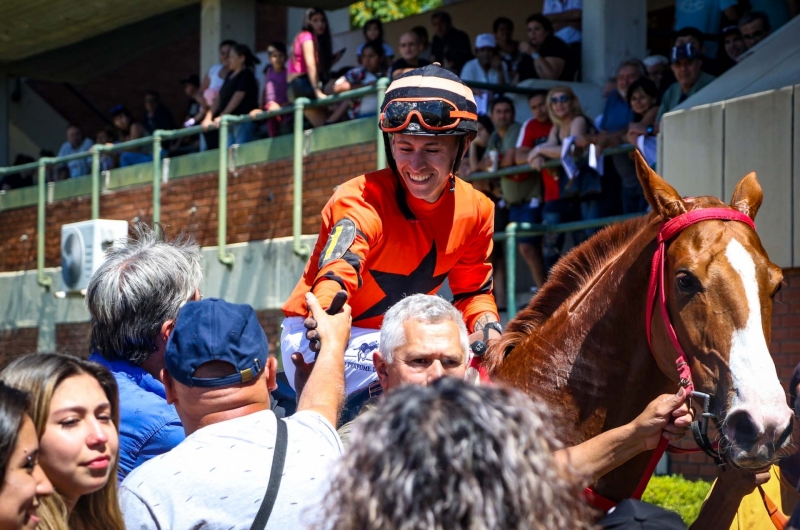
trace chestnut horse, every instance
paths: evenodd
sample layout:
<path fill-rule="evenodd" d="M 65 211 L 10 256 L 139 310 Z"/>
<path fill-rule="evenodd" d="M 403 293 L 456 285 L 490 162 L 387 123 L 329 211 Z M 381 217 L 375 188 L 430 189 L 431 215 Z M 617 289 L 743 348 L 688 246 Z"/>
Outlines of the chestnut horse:
<path fill-rule="evenodd" d="M 553 269 L 549 280 L 528 306 L 509 323 L 501 339 L 491 346 L 483 360 L 491 376 L 544 401 L 564 423 L 563 442 L 576 445 L 602 432 L 630 422 L 658 395 L 677 392 L 676 354 L 658 310 L 652 316 L 652 353 L 646 335 L 646 313 L 650 270 L 660 224 L 687 211 L 726 205 L 714 197 L 683 198 L 649 167 L 637 151 L 637 171 L 652 213 L 605 229 L 569 253 Z M 728 462 L 742 469 L 759 469 L 773 462 L 790 442 L 793 418 L 769 351 L 772 302 L 783 281 L 782 270 L 770 261 L 754 229 L 742 222 L 707 220 L 688 227 L 667 244 L 665 284 L 668 314 L 687 357 L 696 390 L 712 395 L 711 410 L 724 437 L 723 446 Z M 645 452 L 598 480 L 594 491 L 614 501 L 630 496 L 642 476 L 652 452 Z M 754 219 L 764 196 L 753 172 L 738 183 L 729 206 Z"/>

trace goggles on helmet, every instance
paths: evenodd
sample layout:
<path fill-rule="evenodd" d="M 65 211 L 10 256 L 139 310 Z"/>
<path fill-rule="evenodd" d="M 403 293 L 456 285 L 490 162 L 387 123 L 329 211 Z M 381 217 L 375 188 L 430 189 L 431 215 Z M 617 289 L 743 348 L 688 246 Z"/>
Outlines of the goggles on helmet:
<path fill-rule="evenodd" d="M 459 110 L 455 104 L 445 99 L 439 98 L 398 98 L 387 103 L 380 117 L 381 129 L 387 133 L 392 133 L 402 131 L 408 127 L 411 121 L 412 117 L 416 116 L 421 127 L 434 131 L 447 131 L 457 128 L 462 119 L 477 121 L 477 115 L 471 112 Z"/>

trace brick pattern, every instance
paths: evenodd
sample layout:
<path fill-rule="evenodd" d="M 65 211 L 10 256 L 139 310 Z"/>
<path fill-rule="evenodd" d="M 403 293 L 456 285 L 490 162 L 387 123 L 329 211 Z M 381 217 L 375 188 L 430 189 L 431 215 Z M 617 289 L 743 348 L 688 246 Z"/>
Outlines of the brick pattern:
<path fill-rule="evenodd" d="M 781 381 L 788 393 L 788 386 L 794 369 L 800 362 L 800 269 L 788 269 L 784 271 L 784 284 L 782 289 L 776 297 L 773 307 L 772 330 L 770 349 Z M 689 455 L 671 455 L 671 472 L 682 474 L 687 477 L 711 480 L 717 475 L 713 462 L 705 455 L 700 453 Z M 681 446 L 691 447 L 695 445 L 693 440 L 683 440 Z"/>
<path fill-rule="evenodd" d="M 240 168 L 229 178 L 228 195 L 228 243 L 244 242 L 292 235 L 292 159 L 283 159 L 271 163 Z M 216 246 L 218 195 L 217 173 L 209 173 L 172 181 L 162 186 L 162 201 L 161 220 L 168 235 L 175 235 L 183 231 L 196 238 L 201 246 Z M 306 158 L 303 191 L 303 234 L 315 233 L 319 228 L 319 214 L 337 185 L 352 177 L 376 169 L 375 143 L 367 143 L 332 151 L 317 153 Z M 36 206 L 0 212 L 0 272 L 36 268 Z M 46 219 L 46 266 L 51 267 L 60 265 L 60 225 L 90 219 L 90 197 L 82 197 L 56 202 L 47 206 Z M 150 221 L 152 214 L 152 188 L 148 185 L 102 194 L 100 201 L 100 218 Z"/>
<path fill-rule="evenodd" d="M 72 355 L 77 357 L 86 358 L 90 355 L 90 333 L 91 327 L 89 322 L 84 323 L 62 324 L 56 324 L 56 353 Z"/>
<path fill-rule="evenodd" d="M 13 359 L 19 356 L 37 352 L 38 328 L 21 328 L 11 330 L 0 330 L 0 370 L 4 367 Z"/>

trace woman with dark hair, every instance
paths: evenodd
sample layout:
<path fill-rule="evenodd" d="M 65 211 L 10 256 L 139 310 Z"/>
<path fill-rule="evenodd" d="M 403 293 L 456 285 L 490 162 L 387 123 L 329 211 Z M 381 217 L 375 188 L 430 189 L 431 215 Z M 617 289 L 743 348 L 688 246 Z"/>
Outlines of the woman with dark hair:
<path fill-rule="evenodd" d="M 320 8 L 313 7 L 306 10 L 301 31 L 294 38 L 288 64 L 289 102 L 293 102 L 297 97 L 305 97 L 313 100 L 326 98 L 322 89 L 324 84 L 329 79 L 331 67 L 341 56 L 343 50 L 334 56 L 332 52 L 332 43 L 330 30 L 326 13 Z M 316 127 L 323 125 L 327 116 L 327 109 L 323 107 L 305 109 L 305 117 Z"/>
<path fill-rule="evenodd" d="M 363 33 L 366 41 L 360 45 L 357 50 L 357 55 L 360 58 L 367 43 L 376 43 L 382 47 L 384 56 L 385 56 L 386 65 L 391 64 L 394 58 L 394 49 L 384 41 L 384 32 L 382 23 L 379 19 L 375 18 L 367 21 L 363 27 Z"/>
<path fill-rule="evenodd" d="M 55 488 L 53 495 L 42 500 L 39 511 L 40 529 L 51 530 L 125 530 L 117 496 L 118 431 L 119 413 L 117 385 L 112 374 L 101 365 L 70 356 L 55 354 L 35 354 L 17 358 L 0 373 L 0 382 L 27 392 L 31 395 L 31 415 L 40 443 L 40 465 Z"/>
<path fill-rule="evenodd" d="M 567 81 L 574 81 L 576 69 L 569 47 L 566 43 L 554 35 L 552 23 L 542 14 L 538 13 L 529 17 L 526 21 L 526 29 L 528 40 L 520 42 L 519 46 L 520 56 L 518 71 L 520 81 L 531 78 Z"/>
<path fill-rule="evenodd" d="M 335 81 L 333 89 L 336 94 L 375 84 L 380 78 L 385 76 L 385 62 L 384 49 L 378 41 L 370 41 L 365 44 L 359 57 L 361 66 L 352 69 Z M 329 124 L 340 120 L 343 113 L 347 112 L 349 120 L 378 115 L 378 101 L 376 95 L 368 95 L 363 97 L 343 102 L 339 105 L 328 120 Z"/>
<path fill-rule="evenodd" d="M 231 47 L 227 60 L 229 72 L 214 103 L 206 114 L 203 124 L 206 128 L 213 123 L 218 128 L 222 115 L 243 115 L 258 107 L 258 83 L 255 76 L 254 68 L 260 61 L 252 52 L 249 47 L 243 44 L 236 44 Z M 228 138 L 228 145 L 246 143 L 255 139 L 255 128 L 253 122 L 239 123 L 232 126 Z"/>
<path fill-rule="evenodd" d="M 36 514 L 41 499 L 54 493 L 52 486 L 38 463 L 39 444 L 35 426 L 28 413 L 29 405 L 29 396 L 24 392 L 0 383 L 0 530 L 18 530 L 35 528 L 39 520 Z"/>

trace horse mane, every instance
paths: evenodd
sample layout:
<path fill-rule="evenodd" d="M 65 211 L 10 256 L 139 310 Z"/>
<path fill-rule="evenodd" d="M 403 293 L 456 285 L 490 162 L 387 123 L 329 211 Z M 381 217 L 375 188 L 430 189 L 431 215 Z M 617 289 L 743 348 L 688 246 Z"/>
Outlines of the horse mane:
<path fill-rule="evenodd" d="M 593 279 L 597 272 L 611 259 L 619 254 L 638 234 L 655 220 L 655 214 L 650 214 L 609 226 L 572 250 L 558 261 L 551 271 L 548 279 L 545 284 L 533 298 L 528 306 L 517 314 L 508 324 L 501 339 L 492 344 L 484 356 L 484 364 L 490 373 L 500 366 L 508 352 L 522 343 L 550 318 L 557 309 L 572 295 Z"/>

